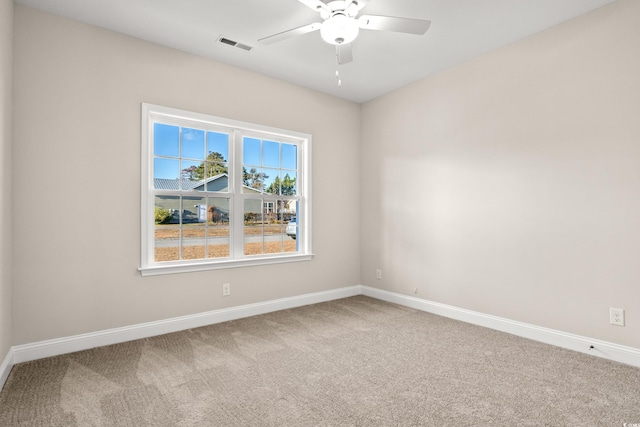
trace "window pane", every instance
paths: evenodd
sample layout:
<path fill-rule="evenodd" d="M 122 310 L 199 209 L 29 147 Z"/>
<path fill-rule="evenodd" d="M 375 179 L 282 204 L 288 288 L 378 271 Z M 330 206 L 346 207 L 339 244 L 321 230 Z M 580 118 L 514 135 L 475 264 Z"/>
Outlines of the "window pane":
<path fill-rule="evenodd" d="M 296 200 L 286 200 L 282 202 L 281 210 L 285 221 L 286 222 L 297 219 L 296 218 L 297 202 Z"/>
<path fill-rule="evenodd" d="M 298 194 L 297 187 L 297 173 L 290 171 L 283 171 L 284 175 L 282 178 L 281 186 L 282 190 L 281 194 L 288 196 L 293 196 Z"/>
<path fill-rule="evenodd" d="M 283 215 L 282 209 L 283 201 L 279 200 L 275 201 L 271 200 L 272 201 L 265 200 L 264 205 L 265 214 L 264 239 L 264 252 L 270 254 L 283 252 L 283 242 L 285 235 Z"/>
<path fill-rule="evenodd" d="M 182 181 L 181 184 L 183 190 L 204 191 L 204 186 L 202 182 L 202 172 L 203 174 L 202 162 L 193 161 L 189 161 L 183 160 L 181 164 L 182 169 L 181 172 Z"/>
<path fill-rule="evenodd" d="M 206 241 L 206 227 L 207 213 L 206 198 L 194 197 L 183 197 L 182 206 L 182 259 L 201 259 L 206 257 L 205 251 Z"/>
<path fill-rule="evenodd" d="M 229 135 L 227 134 L 209 131 L 207 134 L 207 144 L 208 160 L 218 160 L 222 162 L 228 161 L 229 143 Z"/>
<path fill-rule="evenodd" d="M 208 228 L 207 236 L 208 250 L 207 258 L 221 258 L 229 256 L 230 250 L 229 205 L 229 199 L 225 198 L 217 198 L 213 197 L 209 199 L 207 214 Z"/>
<path fill-rule="evenodd" d="M 180 259 L 180 250 L 179 246 L 180 238 L 180 198 L 176 196 L 155 196 L 155 216 L 154 239 L 154 258 L 155 262 L 173 261 Z"/>
<path fill-rule="evenodd" d="M 261 192 L 264 185 L 265 178 L 265 174 L 261 168 L 252 168 L 248 169 L 243 167 L 243 184 L 242 193 L 255 193 L 257 194 Z"/>
<path fill-rule="evenodd" d="M 255 138 L 243 137 L 243 164 L 246 165 L 261 166 L 260 157 L 260 140 Z"/>
<path fill-rule="evenodd" d="M 296 252 L 297 250 L 298 238 L 297 240 L 298 232 L 295 213 L 295 201 L 283 201 L 283 213 L 285 232 L 283 248 L 284 252 Z"/>
<path fill-rule="evenodd" d="M 158 123 L 154 123 L 154 154 L 157 156 L 162 156 L 179 157 L 179 127 L 175 126 Z"/>
<path fill-rule="evenodd" d="M 297 146 L 290 144 L 286 144 L 282 143 L 282 168 L 287 169 L 297 169 Z"/>
<path fill-rule="evenodd" d="M 226 165 L 212 164 L 208 164 L 208 171 L 207 187 L 207 191 L 211 191 L 228 192 L 228 175 L 223 175 L 226 173 L 227 167 Z"/>
<path fill-rule="evenodd" d="M 281 186 L 280 171 L 276 169 L 264 169 L 264 175 L 265 173 L 264 182 L 264 186 L 263 190 L 267 193 L 274 194 L 280 194 Z"/>
<path fill-rule="evenodd" d="M 280 168 L 280 143 L 271 141 L 263 141 L 262 152 L 262 167 Z"/>
<path fill-rule="evenodd" d="M 263 230 L 262 207 L 262 199 L 246 199 L 244 202 L 244 255 L 255 255 L 263 253 Z"/>
<path fill-rule="evenodd" d="M 179 160 L 174 159 L 154 158 L 154 189 L 180 190 L 179 183 L 180 171 Z"/>
<path fill-rule="evenodd" d="M 221 163 L 207 162 L 207 173 L 206 177 L 208 178 L 223 174 L 226 174 L 228 171 L 228 164 L 224 163 Z"/>
<path fill-rule="evenodd" d="M 205 134 L 203 130 L 187 128 L 182 128 L 182 157 L 194 159 L 204 160 L 204 138 Z"/>

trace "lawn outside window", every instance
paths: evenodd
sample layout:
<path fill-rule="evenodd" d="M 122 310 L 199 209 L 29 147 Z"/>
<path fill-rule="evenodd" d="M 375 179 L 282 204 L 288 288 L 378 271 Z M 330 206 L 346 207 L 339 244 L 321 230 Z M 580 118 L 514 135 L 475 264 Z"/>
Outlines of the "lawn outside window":
<path fill-rule="evenodd" d="M 140 272 L 142 276 L 307 260 L 311 259 L 311 186 L 310 164 L 311 135 L 143 103 L 141 138 L 142 152 L 141 209 L 142 219 Z M 296 235 L 287 234 L 288 223 L 295 224 Z"/>

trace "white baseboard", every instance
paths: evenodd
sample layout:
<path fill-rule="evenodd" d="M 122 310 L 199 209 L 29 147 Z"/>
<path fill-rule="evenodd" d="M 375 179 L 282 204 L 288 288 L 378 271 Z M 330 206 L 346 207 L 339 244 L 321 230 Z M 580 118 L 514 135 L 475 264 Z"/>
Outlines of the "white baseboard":
<path fill-rule="evenodd" d="M 12 350 L 10 348 L 3 362 L 0 365 L 0 389 L 1 391 L 9 375 L 12 368 L 13 364 Z"/>
<path fill-rule="evenodd" d="M 0 366 L 0 390 L 4 384 L 14 364 L 133 340 L 145 338 L 282 310 L 359 295 L 366 296 L 493 329 L 553 345 L 634 366 L 640 367 L 640 349 L 633 348 L 515 321 L 400 294 L 360 285 L 314 293 L 241 306 L 107 330 L 15 346 L 11 348 Z"/>
<path fill-rule="evenodd" d="M 28 344 L 15 346 L 11 350 L 13 363 L 19 363 L 88 349 L 103 346 L 170 333 L 271 312 L 349 297 L 361 294 L 361 286 L 355 286 L 297 296 L 217 310 L 158 321 L 67 337 Z"/>
<path fill-rule="evenodd" d="M 374 298 L 442 316 L 489 328 L 560 347 L 615 361 L 638 367 L 640 367 L 640 349 L 594 339 L 498 317 L 405 295 L 382 290 L 362 285 L 362 294 Z"/>

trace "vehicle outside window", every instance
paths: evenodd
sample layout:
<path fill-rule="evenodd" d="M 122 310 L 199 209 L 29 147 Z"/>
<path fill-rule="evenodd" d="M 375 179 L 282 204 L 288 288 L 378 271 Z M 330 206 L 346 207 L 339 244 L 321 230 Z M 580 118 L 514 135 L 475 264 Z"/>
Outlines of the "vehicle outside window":
<path fill-rule="evenodd" d="M 288 223 L 286 227 L 286 234 L 293 239 L 297 239 L 297 224 L 296 219 L 294 216 Z"/>

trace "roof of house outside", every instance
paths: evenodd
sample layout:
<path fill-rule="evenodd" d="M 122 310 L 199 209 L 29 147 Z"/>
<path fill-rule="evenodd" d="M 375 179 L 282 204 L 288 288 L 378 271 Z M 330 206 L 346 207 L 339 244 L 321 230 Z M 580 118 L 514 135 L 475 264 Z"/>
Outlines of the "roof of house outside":
<path fill-rule="evenodd" d="M 204 186 L 204 184 L 213 181 L 217 180 L 223 177 L 227 177 L 227 173 L 223 173 L 206 179 L 207 180 L 201 180 L 195 181 L 187 179 L 176 179 L 154 178 L 154 188 L 162 190 L 192 190 L 198 187 Z M 181 184 L 182 188 L 179 188 Z"/>
<path fill-rule="evenodd" d="M 194 181 L 187 179 L 176 179 L 154 178 L 154 189 L 160 190 L 164 190 L 181 191 L 179 190 L 189 191 L 194 190 L 200 187 L 204 188 L 204 185 L 222 178 L 228 178 L 228 174 L 224 173 L 202 180 Z M 243 187 L 250 192 L 253 192 L 263 194 L 269 194 L 259 190 L 243 184 Z M 182 188 L 179 188 L 181 184 Z"/>

